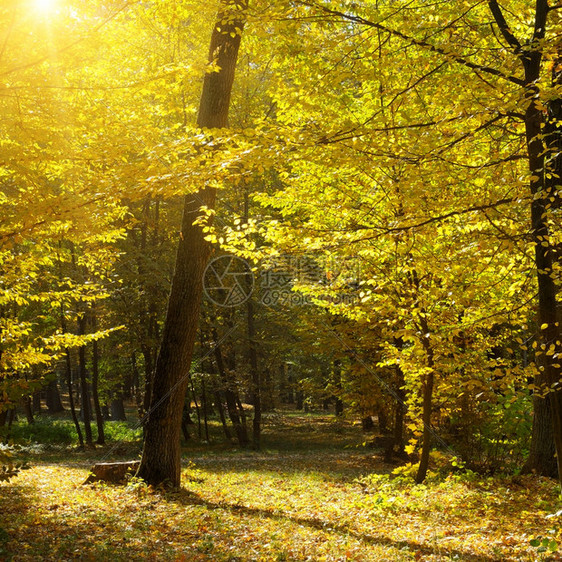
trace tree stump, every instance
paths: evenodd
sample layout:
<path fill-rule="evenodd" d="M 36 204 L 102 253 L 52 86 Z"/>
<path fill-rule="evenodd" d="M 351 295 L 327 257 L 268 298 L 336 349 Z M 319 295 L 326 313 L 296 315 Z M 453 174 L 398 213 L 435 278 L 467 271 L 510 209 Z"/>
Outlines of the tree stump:
<path fill-rule="evenodd" d="M 122 483 L 126 481 L 126 475 L 133 475 L 137 470 L 141 462 L 137 460 L 135 461 L 111 462 L 94 464 L 90 469 L 90 473 L 84 484 L 88 484 L 100 481 L 117 484 Z"/>

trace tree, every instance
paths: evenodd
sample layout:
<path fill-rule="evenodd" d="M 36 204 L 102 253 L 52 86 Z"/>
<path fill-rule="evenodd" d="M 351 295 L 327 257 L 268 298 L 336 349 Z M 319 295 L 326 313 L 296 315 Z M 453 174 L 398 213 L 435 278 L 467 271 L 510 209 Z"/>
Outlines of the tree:
<path fill-rule="evenodd" d="M 186 195 L 176 262 L 162 338 L 154 375 L 149 419 L 145 427 L 143 454 L 137 476 L 152 484 L 167 482 L 176 487 L 180 486 L 180 441 L 182 414 L 188 380 L 188 374 L 198 327 L 203 275 L 210 253 L 210 246 L 200 225 L 196 223 L 204 208 L 211 211 L 214 207 L 216 192 L 215 187 L 207 186 L 194 194 Z M 199 127 L 206 129 L 225 128 L 228 124 L 228 112 L 238 52 L 245 20 L 246 3 L 234 1 L 222 4 L 212 33 L 209 52 L 209 62 L 216 67 L 205 75 L 197 122 Z"/>
<path fill-rule="evenodd" d="M 523 217 L 534 196 L 524 193 L 525 125 L 517 104 L 527 99 L 523 80 L 507 49 L 497 47 L 497 30 L 480 24 L 494 15 L 495 7 L 472 2 L 411 6 L 401 11 L 394 1 L 341 7 L 302 1 L 276 29 L 278 59 L 270 93 L 276 107 L 275 116 L 263 125 L 281 140 L 268 146 L 262 159 L 276 169 L 283 185 L 273 195 L 265 193 L 256 196 L 265 209 L 283 214 L 257 227 L 266 241 L 281 249 L 309 249 L 362 259 L 364 272 L 360 306 L 348 307 L 331 303 L 335 291 L 323 286 L 308 290 L 328 310 L 370 323 L 376 318 L 385 318 L 386 364 L 403 367 L 410 405 L 409 416 L 415 416 L 423 402 L 423 462 L 417 480 L 423 479 L 433 425 L 439 419 L 431 406 L 434 392 L 454 406 L 452 386 L 466 385 L 467 394 L 491 384 L 500 392 L 521 385 L 526 371 L 506 361 L 493 361 L 486 351 L 495 345 L 494 324 L 504 322 L 509 325 L 525 324 L 531 298 L 527 275 L 533 263 L 527 257 L 530 241 Z M 525 52 L 546 47 L 532 38 Z M 397 351 L 395 338 L 404 338 L 408 345 Z M 518 24 L 523 30 L 529 23 L 523 18 Z M 408 66 L 414 73 L 396 72 Z M 498 384 L 499 368 L 506 376 Z"/>

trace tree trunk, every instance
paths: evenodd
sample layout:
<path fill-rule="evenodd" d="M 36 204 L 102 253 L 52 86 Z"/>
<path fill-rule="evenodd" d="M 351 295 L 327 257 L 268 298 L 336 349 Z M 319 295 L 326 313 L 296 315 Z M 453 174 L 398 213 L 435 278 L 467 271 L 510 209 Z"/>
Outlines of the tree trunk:
<path fill-rule="evenodd" d="M 8 410 L 7 417 L 7 421 L 8 429 L 11 429 L 13 422 L 17 420 L 16 408 L 10 408 L 12 409 Z"/>
<path fill-rule="evenodd" d="M 215 340 L 214 349 L 216 362 L 219 375 L 224 386 L 224 389 L 228 413 L 241 447 L 246 447 L 249 441 L 245 422 L 242 417 L 243 412 L 239 412 L 238 405 L 239 402 L 236 391 L 232 388 L 233 383 L 226 372 L 221 348 L 218 343 L 218 334 L 213 327 L 213 337 Z"/>
<path fill-rule="evenodd" d="M 396 366 L 396 392 L 397 398 L 394 405 L 395 409 L 394 424 L 394 441 L 399 454 L 404 454 L 404 417 L 406 408 L 404 403 L 405 401 L 405 395 L 403 387 L 405 383 L 404 379 L 404 375 L 400 367 Z"/>
<path fill-rule="evenodd" d="M 182 413 L 182 425 L 181 427 L 184 439 L 184 440 L 188 441 L 191 437 L 190 435 L 188 426 L 193 423 L 191 420 L 188 405 L 188 401 L 187 398 L 184 402 Z"/>
<path fill-rule="evenodd" d="M 98 434 L 96 443 L 100 445 L 105 444 L 104 421 L 101 409 L 98 390 L 99 378 L 99 349 L 97 340 L 94 340 L 93 345 L 92 368 L 92 392 L 97 428 L 97 434 Z M 96 330 L 95 323 L 95 315 L 94 318 L 94 331 Z"/>
<path fill-rule="evenodd" d="M 35 392 L 34 392 L 32 396 L 32 412 L 35 414 L 40 414 L 42 410 L 41 397 L 41 392 L 43 392 L 39 390 Z"/>
<path fill-rule="evenodd" d="M 202 436 L 201 418 L 200 409 L 198 403 L 195 389 L 192 376 L 189 378 L 192 393 L 192 397 L 195 408 L 197 419 L 198 433 L 198 437 L 200 441 Z"/>
<path fill-rule="evenodd" d="M 26 418 L 28 424 L 34 424 L 35 420 L 34 419 L 32 408 L 32 403 L 31 398 L 28 394 L 28 396 L 24 396 L 21 401 L 22 405 Z"/>
<path fill-rule="evenodd" d="M 221 393 L 216 389 L 214 395 L 215 397 L 215 404 L 218 410 L 221 422 L 226 439 L 230 441 L 233 438 L 228 427 L 225 416 Z"/>
<path fill-rule="evenodd" d="M 342 388 L 341 373 L 341 360 L 334 360 L 334 385 L 338 392 L 335 397 L 335 413 L 336 417 L 343 417 L 344 407 L 343 401 L 341 397 Z"/>
<path fill-rule="evenodd" d="M 553 436 L 552 425 L 551 405 L 549 400 L 538 395 L 533 396 L 533 421 L 531 443 L 529 455 L 522 469 L 522 474 L 534 473 L 544 476 L 556 478 L 558 474 L 554 440 Z"/>
<path fill-rule="evenodd" d="M 93 438 L 91 426 L 91 412 L 89 387 L 87 379 L 86 362 L 86 347 L 83 345 L 79 347 L 79 374 L 81 394 L 81 409 L 85 430 L 86 444 L 89 446 L 93 446 Z M 86 319 L 84 314 L 79 320 L 79 335 L 85 335 L 85 327 Z"/>
<path fill-rule="evenodd" d="M 152 380 L 154 375 L 153 360 L 151 350 L 148 345 L 142 345 L 141 347 L 144 359 L 145 380 L 144 389 L 143 412 L 143 421 L 145 426 L 148 422 L 151 399 L 152 399 Z"/>
<path fill-rule="evenodd" d="M 210 247 L 200 226 L 193 223 L 201 215 L 201 206 L 214 209 L 216 193 L 214 188 L 206 187 L 197 193 L 185 196 L 183 217 L 174 273 L 161 344 L 154 375 L 149 419 L 145 427 L 142 459 L 137 475 L 153 486 L 167 481 L 174 487 L 180 487 L 181 452 L 180 438 L 183 403 L 187 388 L 189 371 L 198 325 L 203 276 L 210 254 Z M 224 0 L 212 33 L 209 52 L 209 60 L 216 63 L 219 70 L 205 74 L 198 116 L 198 126 L 204 128 L 222 128 L 227 126 L 231 93 L 242 30 L 245 22 L 246 0 L 230 3 Z"/>
<path fill-rule="evenodd" d="M 430 370 L 426 375 L 422 385 L 423 393 L 423 409 L 422 413 L 423 427 L 422 448 L 419 467 L 415 479 L 416 483 L 422 483 L 426 476 L 428 468 L 431 445 L 432 428 L 431 427 L 432 404 L 434 384 L 434 354 L 430 339 L 430 332 L 428 324 L 425 317 L 421 317 L 420 322 L 422 337 L 422 344 L 426 355 L 427 365 Z"/>
<path fill-rule="evenodd" d="M 256 343 L 256 336 L 254 312 L 254 305 L 251 297 L 246 301 L 247 325 L 249 362 L 251 382 L 251 398 L 254 409 L 253 422 L 253 439 L 252 443 L 254 450 L 260 450 L 261 446 L 261 420 L 262 416 L 261 399 L 261 379 L 258 365 Z M 245 222 L 248 222 L 249 216 L 249 196 L 247 188 L 244 195 L 244 216 Z M 250 294 L 252 289 L 252 280 L 246 275 L 246 282 L 247 294 Z"/>
<path fill-rule="evenodd" d="M 111 420 L 114 421 L 126 421 L 126 415 L 122 394 L 115 398 L 110 402 Z"/>
<path fill-rule="evenodd" d="M 201 383 L 202 388 L 201 401 L 203 413 L 204 422 L 205 438 L 207 443 L 210 443 L 208 424 L 209 406 L 208 402 L 207 397 L 206 387 L 204 378 L 202 378 Z"/>
<path fill-rule="evenodd" d="M 72 379 L 72 367 L 70 351 L 67 347 L 65 354 L 66 378 L 68 396 L 69 394 L 69 405 L 72 419 L 74 423 L 76 429 L 79 442 L 80 448 L 84 448 L 84 441 L 79 421 L 76 413 L 75 400 L 74 402 Z"/>
<path fill-rule="evenodd" d="M 80 448 L 84 449 L 84 441 L 79 421 L 76 412 L 73 392 L 72 377 L 72 365 L 70 349 L 66 347 L 65 352 L 65 359 L 66 381 L 69 400 L 69 405 L 72 419 L 76 429 Z M 66 319 L 62 302 L 60 310 L 61 314 L 61 329 L 63 333 L 67 333 Z"/>
<path fill-rule="evenodd" d="M 47 409 L 50 414 L 58 413 L 64 411 L 56 378 L 50 381 L 46 389 L 46 400 L 45 398 Z"/>
<path fill-rule="evenodd" d="M 525 92 L 528 103 L 525 113 L 525 126 L 529 168 L 531 173 L 530 190 L 532 195 L 531 208 L 531 223 L 533 239 L 535 247 L 535 264 L 537 272 L 538 298 L 538 322 L 541 335 L 537 352 L 542 355 L 540 363 L 543 368 L 541 378 L 551 390 L 547 396 L 550 403 L 554 440 L 558 463 L 558 479 L 562 485 L 562 392 L 560 385 L 562 371 L 558 357 L 562 355 L 562 336 L 557 317 L 557 306 L 558 296 L 554 276 L 556 249 L 549 227 L 549 209 L 557 198 L 560 185 L 560 177 L 554 177 L 556 168 L 560 166 L 560 157 L 557 153 L 560 133 L 557 129 L 557 115 L 553 115 L 550 120 L 545 118 L 540 101 L 540 91 L 537 84 L 540 79 L 542 55 L 542 40 L 545 35 L 547 17 L 549 9 L 547 0 L 536 0 L 534 49 L 527 51 L 522 59 L 525 72 Z M 556 83 L 560 83 L 560 76 L 553 75 Z M 552 101 L 549 105 L 549 110 L 555 106 Z"/>
<path fill-rule="evenodd" d="M 136 358 L 136 354 L 134 351 L 131 355 L 131 366 L 133 374 L 133 379 L 135 390 L 135 402 L 137 409 L 137 414 L 140 421 L 144 417 L 143 398 L 140 383 L 140 375 L 137 364 Z"/>

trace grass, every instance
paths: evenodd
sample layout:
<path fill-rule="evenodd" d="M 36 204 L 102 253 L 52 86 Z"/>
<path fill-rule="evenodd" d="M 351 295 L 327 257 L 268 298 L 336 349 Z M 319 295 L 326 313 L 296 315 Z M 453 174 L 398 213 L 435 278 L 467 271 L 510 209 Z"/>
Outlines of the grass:
<path fill-rule="evenodd" d="M 94 452 L 74 454 L 68 459 L 35 458 L 34 467 L 7 484 L 0 484 L 0 560 L 24 561 L 61 560 L 282 561 L 390 561 L 413 560 L 524 561 L 556 559 L 557 553 L 541 552 L 529 542 L 538 537 L 560 538 L 549 532 L 558 521 L 547 516 L 559 508 L 556 482 L 532 476 L 482 478 L 472 473 L 452 472 L 443 464 L 441 471 L 434 470 L 425 485 L 414 485 L 405 467 L 390 474 L 396 467 L 384 464 L 375 452 L 358 446 L 363 438 L 358 428 L 346 422 L 335 422 L 329 416 L 285 415 L 269 421 L 264 430 L 265 451 L 238 451 L 217 441 L 205 446 L 195 439 L 184 448 L 183 490 L 177 493 L 155 490 L 133 479 L 127 487 L 97 485 L 82 486 L 90 463 L 111 450 L 111 446 Z"/>
<path fill-rule="evenodd" d="M 34 443 L 38 443 L 46 445 L 72 445 L 78 443 L 78 436 L 73 422 L 69 418 L 58 416 L 43 415 L 37 416 L 33 424 L 28 424 L 25 420 L 20 420 L 13 423 L 11 427 L 0 427 L 0 438 L 21 445 L 28 445 Z M 104 425 L 105 438 L 109 442 L 130 442 L 139 441 L 142 437 L 142 429 L 135 420 L 129 421 L 106 421 Z M 97 436 L 95 422 L 91 422 L 94 440 Z M 82 432 L 84 432 L 82 423 Z"/>

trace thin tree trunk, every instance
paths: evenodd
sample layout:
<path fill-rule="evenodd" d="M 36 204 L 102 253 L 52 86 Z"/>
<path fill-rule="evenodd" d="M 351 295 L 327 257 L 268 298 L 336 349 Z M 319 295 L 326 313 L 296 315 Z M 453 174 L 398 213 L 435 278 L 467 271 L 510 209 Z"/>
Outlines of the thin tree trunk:
<path fill-rule="evenodd" d="M 16 419 L 16 410 L 15 408 L 11 408 L 8 412 L 7 417 L 7 423 L 8 429 L 11 429 L 13 423 Z"/>
<path fill-rule="evenodd" d="M 136 358 L 136 354 L 134 351 L 131 355 L 131 367 L 133 372 L 133 376 L 135 388 L 135 402 L 137 409 L 137 413 L 139 420 L 142 420 L 144 413 L 143 402 L 143 398 L 140 385 L 140 375 L 137 364 Z"/>
<path fill-rule="evenodd" d="M 65 357 L 66 375 L 67 389 L 69 397 L 69 404 L 72 418 L 76 429 L 79 442 L 80 448 L 84 449 L 84 441 L 83 436 L 78 418 L 76 411 L 75 403 L 73 394 L 72 375 L 72 368 L 70 350 L 67 348 L 65 351 Z"/>
<path fill-rule="evenodd" d="M 432 431 L 431 427 L 432 403 L 434 384 L 434 357 L 433 348 L 430 341 L 429 328 L 425 317 L 421 317 L 420 322 L 422 334 L 422 344 L 426 355 L 427 365 L 430 370 L 426 375 L 422 385 L 423 393 L 422 419 L 423 423 L 422 452 L 421 450 L 420 462 L 415 479 L 416 483 L 422 483 L 426 476 L 428 470 Z"/>
<path fill-rule="evenodd" d="M 237 436 L 238 441 L 241 447 L 246 447 L 249 441 L 245 422 L 242 417 L 238 409 L 239 400 L 237 394 L 231 387 L 232 383 L 226 372 L 221 348 L 218 343 L 218 334 L 213 327 L 213 336 L 215 340 L 215 345 L 214 349 L 217 368 L 223 384 L 229 417 L 232 423 Z"/>
<path fill-rule="evenodd" d="M 404 431 L 404 423 L 405 407 L 404 403 L 405 395 L 403 387 L 405 383 L 404 379 L 404 375 L 401 369 L 397 365 L 396 370 L 396 394 L 398 398 L 395 402 L 394 431 L 394 441 L 397 448 L 397 452 L 400 454 L 404 454 L 404 439 L 403 435 Z"/>
<path fill-rule="evenodd" d="M 214 394 L 215 398 L 215 402 L 217 409 L 218 409 L 222 427 L 223 427 L 223 431 L 227 440 L 231 440 L 232 436 L 228 427 L 226 420 L 222 398 L 220 391 L 215 390 Z"/>
<path fill-rule="evenodd" d="M 189 412 L 187 398 L 184 402 L 182 413 L 182 432 L 185 440 L 187 441 L 191 439 L 189 431 L 188 425 L 192 423 Z"/>
<path fill-rule="evenodd" d="M 83 345 L 79 347 L 79 374 L 81 394 L 81 409 L 85 430 L 86 444 L 89 446 L 93 446 L 93 438 L 91 426 L 91 415 L 90 400 L 89 387 L 87 379 L 86 362 L 86 347 Z M 79 320 L 79 335 L 85 335 L 85 327 L 86 319 L 84 314 Z"/>
<path fill-rule="evenodd" d="M 202 206 L 212 210 L 215 206 L 216 190 L 207 186 L 197 193 L 185 196 L 181 233 L 161 345 L 156 365 L 153 383 L 150 416 L 145 428 L 143 452 L 137 476 L 154 485 L 167 481 L 174 487 L 180 487 L 181 452 L 180 439 L 183 403 L 186 392 L 190 365 L 197 332 L 204 271 L 210 255 L 210 246 L 201 227 L 193 222 L 200 216 Z M 228 112 L 242 30 L 245 23 L 246 0 L 230 3 L 225 0 L 221 7 L 212 33 L 209 52 L 209 61 L 215 63 L 218 71 L 209 72 L 205 75 L 198 116 L 198 126 L 206 129 L 221 128 L 228 126 Z"/>
<path fill-rule="evenodd" d="M 335 414 L 338 418 L 343 416 L 344 406 L 343 401 L 341 397 L 342 386 L 341 377 L 341 360 L 335 360 L 333 365 L 334 381 L 334 385 L 338 391 L 338 393 L 335 397 Z"/>
<path fill-rule="evenodd" d="M 198 422 L 198 437 L 200 441 L 202 436 L 201 420 L 200 409 L 198 403 L 194 386 L 193 380 L 190 376 L 190 384 L 194 403 Z"/>
<path fill-rule="evenodd" d="M 70 349 L 66 347 L 65 352 L 65 359 L 66 381 L 69 400 L 69 405 L 71 413 L 71 416 L 75 426 L 79 442 L 80 448 L 84 449 L 84 441 L 79 421 L 76 412 L 75 403 L 73 394 L 72 375 L 72 365 Z M 63 306 L 61 303 L 61 328 L 63 333 L 67 333 L 66 319 L 64 312 Z"/>
<path fill-rule="evenodd" d="M 261 399 L 261 379 L 258 365 L 256 343 L 256 336 L 253 299 L 249 297 L 246 303 L 247 322 L 248 344 L 249 363 L 251 382 L 251 398 L 254 409 L 252 428 L 253 439 L 252 444 L 255 450 L 261 449 L 261 420 L 262 416 Z M 244 217 L 246 223 L 249 218 L 249 196 L 247 188 L 244 195 Z M 252 283 L 250 278 L 246 275 L 246 287 L 249 295 L 252 289 Z"/>
<path fill-rule="evenodd" d="M 208 426 L 208 411 L 207 396 L 204 377 L 201 382 L 202 388 L 202 404 L 204 423 L 205 437 L 208 444 L 210 442 Z"/>
<path fill-rule="evenodd" d="M 537 102 L 540 94 L 535 82 L 539 80 L 542 53 L 538 50 L 530 52 L 524 63 L 526 85 L 529 102 L 525 115 L 525 122 L 529 167 L 531 173 L 530 188 L 533 197 L 531 204 L 531 223 L 535 249 L 535 263 L 537 271 L 538 299 L 538 321 L 541 337 L 538 353 L 542 354 L 544 380 L 547 386 L 556 389 L 550 391 L 548 397 L 550 404 L 554 440 L 558 461 L 558 479 L 562 485 L 562 416 L 561 391 L 559 387 L 562 372 L 558 358 L 562 353 L 560 341 L 562 337 L 557 317 L 557 289 L 554 279 L 554 250 L 548 223 L 548 207 L 555 198 L 556 187 L 547 178 L 545 167 L 546 163 L 543 140 L 544 118 L 542 110 Z M 537 0 L 536 21 L 545 26 L 548 7 L 546 0 Z"/>
<path fill-rule="evenodd" d="M 99 380 L 99 350 L 98 341 L 94 340 L 93 344 L 92 367 L 92 393 L 96 419 L 97 429 L 97 434 L 98 434 L 96 443 L 100 445 L 105 444 L 104 421 L 101 409 L 98 390 Z M 95 322 L 95 315 L 94 318 L 94 330 L 96 329 Z"/>

